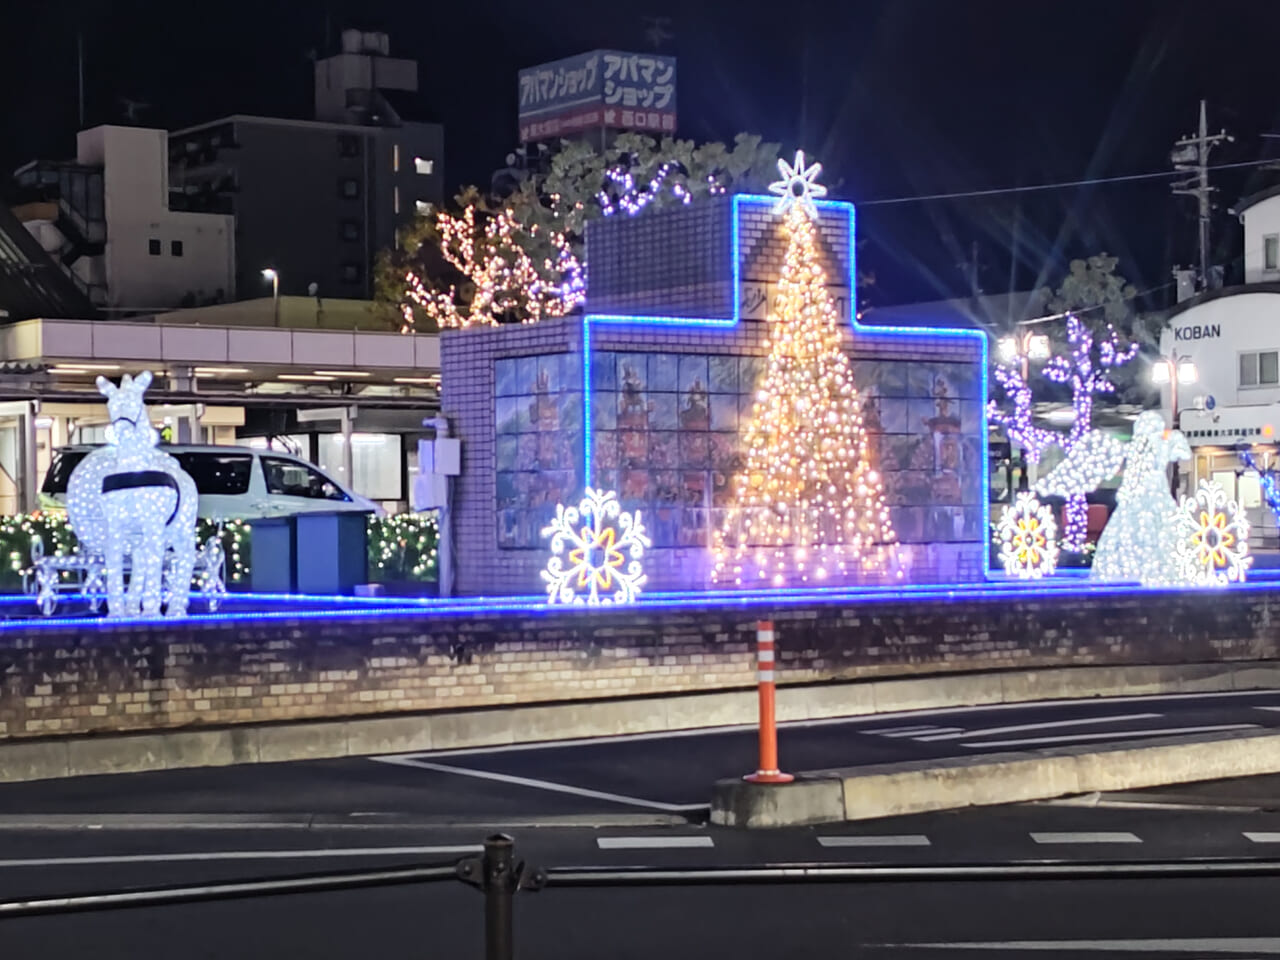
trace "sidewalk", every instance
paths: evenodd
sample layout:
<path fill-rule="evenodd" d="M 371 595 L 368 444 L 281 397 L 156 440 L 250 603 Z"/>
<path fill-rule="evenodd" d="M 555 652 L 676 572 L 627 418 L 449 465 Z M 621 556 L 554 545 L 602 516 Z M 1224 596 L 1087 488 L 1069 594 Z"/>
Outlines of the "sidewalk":
<path fill-rule="evenodd" d="M 1280 773 L 1280 734 L 1270 730 L 1248 730 L 1180 737 L 924 760 L 798 773 L 794 783 L 778 785 L 748 783 L 739 779 L 717 781 L 711 803 L 711 821 L 718 825 L 759 828 L 864 820 L 935 811 L 1049 799 L 1091 793 L 1114 792 L 1181 783 Z"/>

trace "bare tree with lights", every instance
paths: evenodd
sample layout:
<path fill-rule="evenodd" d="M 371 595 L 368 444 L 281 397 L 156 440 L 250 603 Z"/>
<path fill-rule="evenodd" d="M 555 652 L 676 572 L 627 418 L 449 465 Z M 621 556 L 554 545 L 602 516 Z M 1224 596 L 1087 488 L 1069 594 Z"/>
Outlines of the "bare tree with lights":
<path fill-rule="evenodd" d="M 1119 335 L 1113 327 L 1107 325 L 1099 337 L 1073 313 L 1067 317 L 1067 340 L 1070 347 L 1070 356 L 1052 356 L 1044 367 L 1044 375 L 1054 382 L 1071 385 L 1074 417 L 1070 430 L 1064 432 L 1037 427 L 1032 420 L 1032 392 L 1025 368 L 1015 363 L 1002 363 L 995 368 L 995 377 L 1012 404 L 1012 410 L 1002 409 L 994 400 L 989 403 L 989 421 L 1004 428 L 1011 441 L 1025 449 L 1028 462 L 1037 463 L 1049 446 L 1058 446 L 1068 456 L 1092 429 L 1094 403 L 1096 395 L 1116 392 L 1112 371 L 1130 361 L 1138 352 L 1137 342 L 1122 349 Z M 1067 498 L 1063 539 L 1066 549 L 1072 552 L 1082 552 L 1087 540 L 1087 501 L 1084 493 L 1072 493 Z"/>

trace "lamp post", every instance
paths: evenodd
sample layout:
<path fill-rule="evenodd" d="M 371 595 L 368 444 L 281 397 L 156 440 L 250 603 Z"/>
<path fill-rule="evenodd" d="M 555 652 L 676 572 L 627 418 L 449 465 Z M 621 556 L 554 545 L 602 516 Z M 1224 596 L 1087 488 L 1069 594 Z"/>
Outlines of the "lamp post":
<path fill-rule="evenodd" d="M 279 311 L 279 275 L 276 269 L 272 268 L 265 268 L 260 272 L 263 278 L 272 282 L 273 309 L 274 325 L 278 327 L 280 318 Z"/>
<path fill-rule="evenodd" d="M 1152 382 L 1160 386 L 1168 384 L 1170 389 L 1171 429 L 1180 430 L 1179 385 L 1189 385 L 1198 381 L 1198 370 L 1191 356 L 1170 352 L 1157 359 L 1153 364 L 1151 371 Z M 1171 493 L 1177 498 L 1180 484 L 1179 463 L 1175 460 L 1172 467 Z"/>
<path fill-rule="evenodd" d="M 1030 360 L 1042 361 L 1047 360 L 1051 354 L 1050 338 L 1046 335 L 1036 333 L 1024 324 L 1019 324 L 1015 332 L 1002 338 L 998 342 L 999 357 L 1003 362 L 1010 363 L 1017 360 L 1020 366 L 1021 381 L 1024 386 L 1029 386 Z M 1029 488 L 1027 473 L 1027 451 L 1021 447 L 1019 453 L 1021 465 L 1019 484 L 1019 492 L 1026 492 Z"/>

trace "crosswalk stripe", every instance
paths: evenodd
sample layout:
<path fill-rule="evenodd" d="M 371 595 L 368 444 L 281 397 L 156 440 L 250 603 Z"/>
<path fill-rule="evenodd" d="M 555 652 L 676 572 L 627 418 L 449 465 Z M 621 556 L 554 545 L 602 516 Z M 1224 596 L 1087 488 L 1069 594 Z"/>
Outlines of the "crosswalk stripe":
<path fill-rule="evenodd" d="M 821 836 L 817 838 L 820 845 L 826 848 L 862 847 L 930 846 L 930 841 L 928 837 L 923 835 L 847 835 L 843 836 Z"/>
<path fill-rule="evenodd" d="M 1038 844 L 1094 844 L 1117 843 L 1142 843 L 1141 839 L 1131 832 L 1114 831 L 1116 832 L 1034 832 L 1030 834 L 1034 842 Z"/>
<path fill-rule="evenodd" d="M 710 836 L 626 836 L 624 837 L 597 837 L 598 848 L 602 850 L 653 849 L 664 849 L 713 848 L 715 843 Z"/>

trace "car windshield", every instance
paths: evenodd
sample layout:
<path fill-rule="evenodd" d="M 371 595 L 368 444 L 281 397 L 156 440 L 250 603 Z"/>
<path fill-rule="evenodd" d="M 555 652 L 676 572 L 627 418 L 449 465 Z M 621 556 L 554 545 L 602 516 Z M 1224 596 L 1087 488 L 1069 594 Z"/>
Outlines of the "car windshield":
<path fill-rule="evenodd" d="M 50 467 L 45 477 L 41 490 L 44 495 L 58 495 L 65 494 L 70 476 L 77 465 L 91 452 L 87 450 L 63 450 L 55 453 Z"/>

